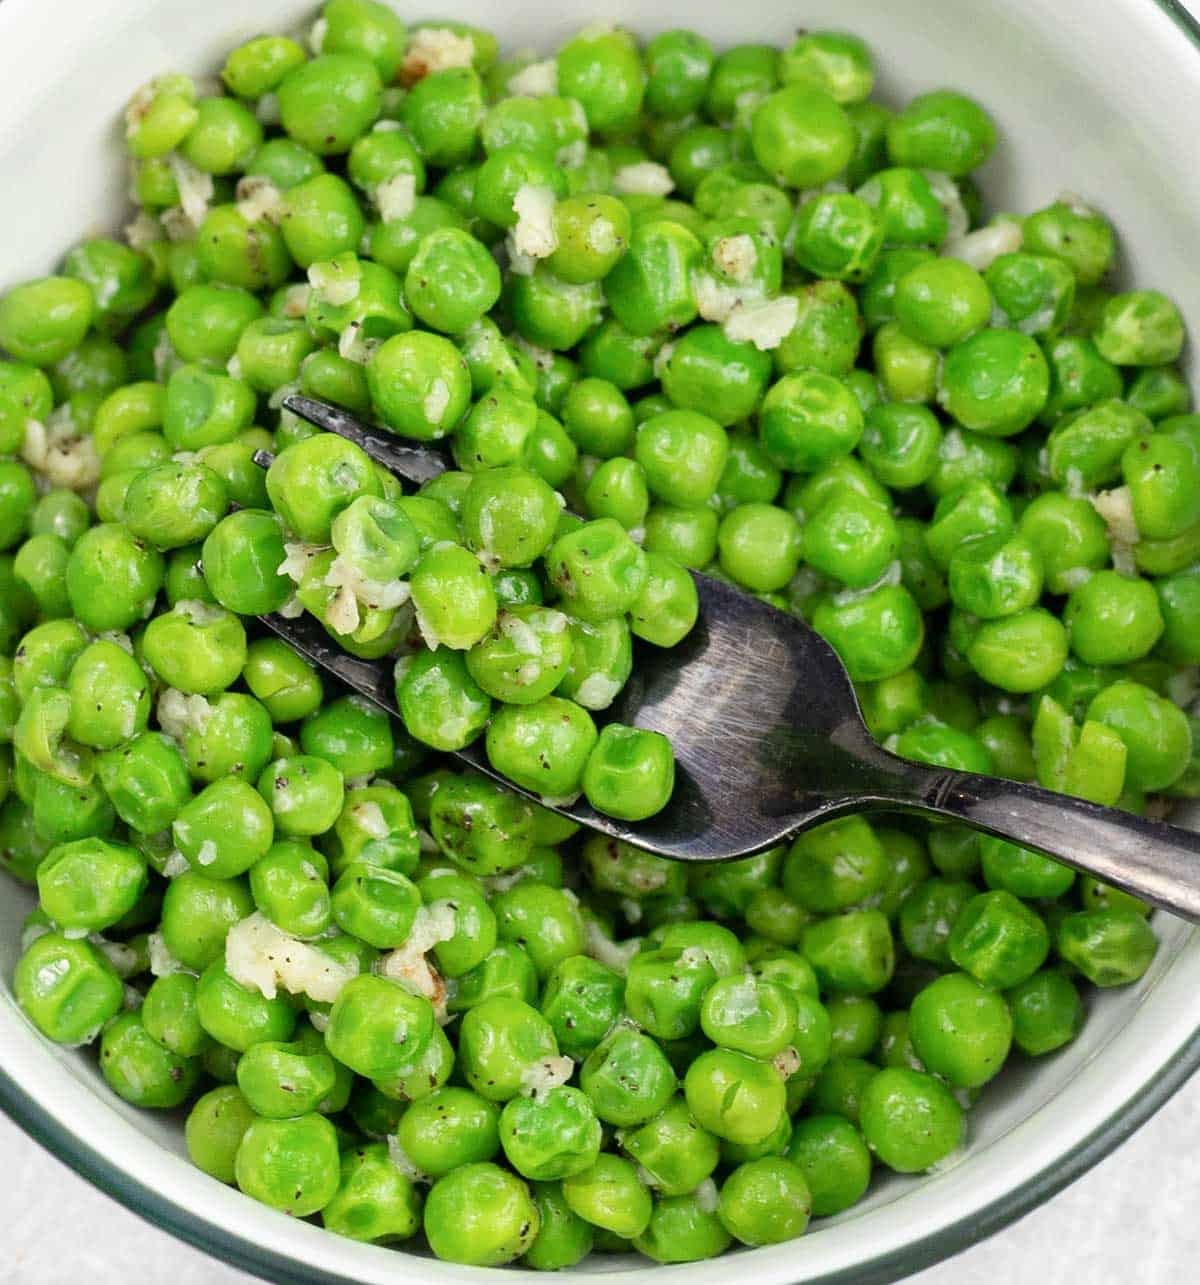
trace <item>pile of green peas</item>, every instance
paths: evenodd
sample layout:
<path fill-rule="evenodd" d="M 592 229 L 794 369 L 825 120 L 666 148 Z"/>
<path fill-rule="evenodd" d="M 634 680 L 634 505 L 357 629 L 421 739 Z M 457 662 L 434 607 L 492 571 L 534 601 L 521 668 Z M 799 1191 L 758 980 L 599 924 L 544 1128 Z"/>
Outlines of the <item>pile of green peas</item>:
<path fill-rule="evenodd" d="M 437 757 L 483 736 L 492 764 L 527 791 L 639 820 L 669 798 L 674 764 L 666 740 L 594 720 L 630 677 L 633 639 L 672 647 L 695 623 L 693 569 L 726 579 L 813 624 L 847 664 L 873 734 L 909 759 L 1026 781 L 1135 812 L 1200 793 L 1191 700 L 1200 656 L 1200 420 L 1178 367 L 1183 321 L 1163 293 L 1108 289 L 1116 236 L 1102 214 L 1068 195 L 1029 215 L 985 215 L 972 175 L 997 144 L 991 117 L 967 95 L 936 89 L 895 111 L 873 100 L 874 62 L 859 38 L 825 31 L 717 52 L 697 33 L 587 28 L 549 59 L 501 59 L 491 34 L 459 23 L 406 24 L 375 0 L 329 0 L 306 41 L 263 35 L 232 50 L 216 88 L 168 74 L 136 93 L 125 116 L 136 216 L 122 239 L 89 238 L 59 270 L 0 299 L 0 865 L 38 890 L 13 988 L 31 1023 L 51 1041 L 96 1045 L 103 1077 L 127 1103 L 187 1111 L 186 1146 L 199 1168 L 270 1206 L 365 1242 L 424 1241 L 444 1260 L 554 1270 L 607 1251 L 678 1263 L 791 1238 L 862 1199 L 876 1170 L 922 1173 L 964 1144 L 968 1109 L 1009 1058 L 1051 1055 L 1079 1034 L 1089 990 L 1137 982 L 1156 954 L 1147 905 L 1045 857 L 957 826 L 852 817 L 745 860 L 691 870 L 578 827 L 545 807 Z M 295 390 L 449 449 L 457 467 L 408 495 L 354 446 L 279 409 Z M 249 616 L 308 611 L 355 655 L 395 658 L 400 722 L 338 689 Z"/>

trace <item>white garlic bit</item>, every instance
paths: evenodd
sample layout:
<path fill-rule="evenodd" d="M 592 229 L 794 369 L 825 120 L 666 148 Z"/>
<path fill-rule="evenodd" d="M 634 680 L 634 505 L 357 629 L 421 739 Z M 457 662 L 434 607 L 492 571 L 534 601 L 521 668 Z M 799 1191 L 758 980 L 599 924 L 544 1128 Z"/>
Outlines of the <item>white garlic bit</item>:
<path fill-rule="evenodd" d="M 225 966 L 231 977 L 245 987 L 259 991 L 267 999 L 275 998 L 280 988 L 294 994 L 304 993 L 317 1002 L 333 1002 L 343 986 L 358 973 L 355 967 L 337 960 L 314 947 L 285 933 L 258 911 L 234 926 L 227 935 L 225 946 Z"/>

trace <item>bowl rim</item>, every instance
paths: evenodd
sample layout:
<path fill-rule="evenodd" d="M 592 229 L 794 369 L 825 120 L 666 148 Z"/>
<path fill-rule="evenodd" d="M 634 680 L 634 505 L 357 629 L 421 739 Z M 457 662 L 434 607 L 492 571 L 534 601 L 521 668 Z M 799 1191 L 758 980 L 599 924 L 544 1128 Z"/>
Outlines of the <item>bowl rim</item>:
<path fill-rule="evenodd" d="M 803 1285 L 886 1285 L 953 1256 L 990 1237 L 1049 1200 L 1114 1151 L 1161 1108 L 1200 1068 L 1200 1032 L 1198 1028 L 1133 1099 L 1120 1106 L 1086 1138 L 983 1210 L 969 1213 L 952 1223 L 851 1268 L 807 1278 Z M 21 1129 L 71 1169 L 144 1220 L 225 1263 L 282 1285 L 358 1285 L 357 1277 L 306 1266 L 198 1216 L 117 1165 L 92 1146 L 81 1141 L 0 1067 L 0 1108 Z M 1200 49 L 1199 25 L 1194 34 Z"/>
<path fill-rule="evenodd" d="M 886 1285 L 951 1257 L 1003 1230 L 1060 1192 L 1109 1155 L 1145 1123 L 1200 1069 L 1200 1030 L 1199 1026 L 1131 1097 L 1119 1103 L 1091 1133 L 985 1207 L 851 1267 L 806 1277 L 801 1285 Z M 83 1141 L 0 1065 L 0 1109 L 14 1124 L 66 1166 L 140 1218 L 226 1264 L 282 1285 L 359 1285 L 358 1277 L 306 1264 L 232 1231 L 193 1211 L 116 1164 L 90 1143 Z M 1180 0 L 1137 0 L 1167 16 L 1200 56 L 1200 19 Z M 5 17 L 19 19 L 38 0 L 8 0 Z"/>

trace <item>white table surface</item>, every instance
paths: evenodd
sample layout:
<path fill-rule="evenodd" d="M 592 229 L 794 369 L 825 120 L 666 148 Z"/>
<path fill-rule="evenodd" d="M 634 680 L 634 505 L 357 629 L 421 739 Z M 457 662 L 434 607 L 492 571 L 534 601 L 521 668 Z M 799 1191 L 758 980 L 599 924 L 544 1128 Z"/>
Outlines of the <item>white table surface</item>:
<path fill-rule="evenodd" d="M 952 1260 L 909 1279 L 911 1285 L 1173 1285 L 1195 1279 L 1200 1252 L 1200 1222 L 1194 1209 L 1200 1182 L 1200 1079 L 1195 1079 L 1115 1153 L 1055 1199 L 1014 1226 Z M 250 1285 L 251 1277 L 222 1265 L 148 1225 L 73 1174 L 0 1115 L 0 1153 L 5 1181 L 0 1222 L 0 1285 L 60 1285 L 67 1281 L 85 1281 L 90 1285 L 160 1285 Z"/>

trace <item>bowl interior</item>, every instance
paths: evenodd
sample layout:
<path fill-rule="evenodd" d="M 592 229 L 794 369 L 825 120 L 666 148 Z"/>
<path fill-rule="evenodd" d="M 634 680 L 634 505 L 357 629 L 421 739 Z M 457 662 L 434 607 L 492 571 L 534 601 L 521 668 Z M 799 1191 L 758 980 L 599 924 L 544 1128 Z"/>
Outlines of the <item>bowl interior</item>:
<path fill-rule="evenodd" d="M 1004 140 L 981 178 L 990 209 L 1027 211 L 1070 189 L 1106 209 L 1122 235 L 1121 273 L 1127 280 L 1170 290 L 1193 328 L 1200 326 L 1200 263 L 1196 256 L 1200 179 L 1176 125 L 1200 113 L 1200 49 L 1166 9 L 1149 0 L 1044 4 L 1039 0 L 958 0 L 816 2 L 799 11 L 785 0 L 760 0 L 748 11 L 712 0 L 660 0 L 651 13 L 631 0 L 610 0 L 603 14 L 646 34 L 676 26 L 694 27 L 722 46 L 752 40 L 784 41 L 797 25 L 852 29 L 869 40 L 879 61 L 882 97 L 896 103 L 918 91 L 950 85 L 977 95 L 995 114 Z M 1006 1072 L 973 1115 L 969 1145 L 934 1175 L 879 1183 L 867 1201 L 800 1240 L 741 1259 L 764 1285 L 787 1282 L 886 1279 L 952 1251 L 1043 1197 L 1100 1155 L 1200 1058 L 1193 1034 L 1200 1025 L 1200 948 L 1188 926 L 1158 915 L 1162 950 L 1138 987 L 1089 997 L 1089 1019 L 1080 1040 L 1055 1057 Z M 294 0 L 55 0 L 7 0 L 0 10 L 0 183 L 6 197 L 0 242 L 0 286 L 49 269 L 84 234 L 115 230 L 127 219 L 126 178 L 117 125 L 131 89 L 166 69 L 211 74 L 232 44 L 263 30 L 292 30 L 313 15 Z M 135 1111 L 110 1094 L 88 1055 L 49 1046 L 26 1024 L 11 998 L 10 981 L 29 893 L 0 878 L 0 1101 L 67 1159 L 142 1212 L 226 1258 L 286 1280 L 479 1281 L 482 1273 L 339 1240 L 271 1212 L 207 1179 L 185 1162 L 178 1118 Z M 434 15 L 473 20 L 496 31 L 505 47 L 551 48 L 597 14 L 586 0 L 529 1 L 502 11 L 480 0 L 440 0 Z M 658 1279 L 687 1276 L 695 1285 L 728 1280 L 730 1259 L 671 1270 L 614 1258 L 592 1261 L 577 1279 L 653 1271 Z"/>

